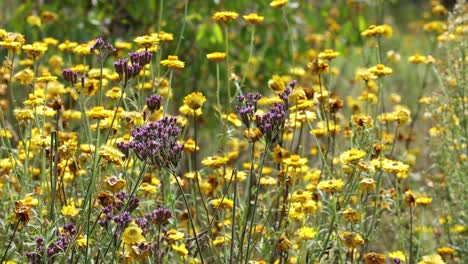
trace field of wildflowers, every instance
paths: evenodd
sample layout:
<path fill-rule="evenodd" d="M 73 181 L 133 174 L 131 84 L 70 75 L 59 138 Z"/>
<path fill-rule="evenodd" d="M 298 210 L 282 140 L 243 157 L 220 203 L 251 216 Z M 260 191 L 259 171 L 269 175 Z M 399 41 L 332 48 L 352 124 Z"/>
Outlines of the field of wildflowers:
<path fill-rule="evenodd" d="M 5 0 L 0 5 L 0 166 L 0 263 L 298 263 L 433 264 L 468 263 L 468 194 L 467 99 L 468 73 L 468 4 L 466 0 L 450 1 L 355 0 L 191 1 L 145 1 L 112 5 L 106 1 L 26 1 L 20 2 Z"/>

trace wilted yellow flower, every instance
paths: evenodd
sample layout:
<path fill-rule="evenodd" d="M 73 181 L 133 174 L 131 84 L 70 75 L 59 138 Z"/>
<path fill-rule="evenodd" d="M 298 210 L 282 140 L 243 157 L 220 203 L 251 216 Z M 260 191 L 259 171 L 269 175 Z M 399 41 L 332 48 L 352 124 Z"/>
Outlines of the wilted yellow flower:
<path fill-rule="evenodd" d="M 372 252 L 364 255 L 364 260 L 365 264 L 384 264 L 386 259 L 385 255 Z"/>
<path fill-rule="evenodd" d="M 227 23 L 236 19 L 239 15 L 238 13 L 229 11 L 220 11 L 222 12 L 217 12 L 213 14 L 212 19 L 218 22 L 225 23 Z"/>
<path fill-rule="evenodd" d="M 124 164 L 123 159 L 125 156 L 120 150 L 116 148 L 111 146 L 105 145 L 106 146 L 101 147 L 99 151 L 99 155 L 105 160 L 112 163 L 116 164 L 117 166 L 121 166 Z"/>
<path fill-rule="evenodd" d="M 178 58 L 179 57 L 174 55 L 170 55 L 169 54 L 168 59 L 164 60 L 161 61 L 161 65 L 162 65 L 169 68 L 174 69 L 180 69 L 184 68 L 185 64 L 184 62 L 179 60 Z"/>
<path fill-rule="evenodd" d="M 360 191 L 364 192 L 368 192 L 374 190 L 376 187 L 376 183 L 374 179 L 370 178 L 365 178 L 360 181 L 359 186 Z"/>
<path fill-rule="evenodd" d="M 348 248 L 356 248 L 360 245 L 363 245 L 365 241 L 364 240 L 360 234 L 353 232 L 347 231 L 345 231 L 340 234 L 340 238 L 343 242 Z"/>

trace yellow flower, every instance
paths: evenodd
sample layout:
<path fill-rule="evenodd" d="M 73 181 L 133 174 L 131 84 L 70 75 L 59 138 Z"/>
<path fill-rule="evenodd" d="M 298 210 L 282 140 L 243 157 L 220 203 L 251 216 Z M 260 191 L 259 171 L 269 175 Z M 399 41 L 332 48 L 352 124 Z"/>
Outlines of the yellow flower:
<path fill-rule="evenodd" d="M 360 217 L 359 212 L 350 208 L 346 208 L 342 213 L 346 221 L 355 223 L 359 221 L 360 219 Z"/>
<path fill-rule="evenodd" d="M 73 51 L 75 47 L 79 46 L 77 45 L 79 44 L 75 42 L 71 42 L 68 40 L 64 40 L 66 41 L 58 45 L 59 50 L 62 51 Z"/>
<path fill-rule="evenodd" d="M 239 15 L 238 13 L 229 11 L 220 11 L 222 12 L 217 12 L 213 14 L 212 19 L 218 22 L 223 23 L 227 23 L 236 19 Z"/>
<path fill-rule="evenodd" d="M 380 77 L 381 76 L 383 76 L 391 74 L 394 71 L 390 68 L 385 66 L 386 65 L 381 64 L 377 64 L 376 66 L 370 68 L 369 71 L 373 74 Z"/>
<path fill-rule="evenodd" d="M 263 22 L 264 21 L 264 17 L 259 15 L 255 13 L 251 13 L 247 15 L 242 16 L 244 17 L 242 18 L 249 23 L 252 24 L 258 24 Z"/>
<path fill-rule="evenodd" d="M 427 23 L 423 26 L 423 30 L 427 32 L 434 32 L 440 34 L 446 30 L 447 29 L 447 25 L 445 22 L 441 21 L 432 21 L 428 23 Z"/>
<path fill-rule="evenodd" d="M 170 229 L 167 233 L 166 239 L 168 243 L 174 243 L 175 241 L 179 241 L 185 238 L 183 233 L 178 231 L 174 229 Z"/>
<path fill-rule="evenodd" d="M 76 217 L 79 213 L 79 209 L 76 208 L 74 204 L 75 203 L 71 203 L 71 204 L 67 206 L 63 206 L 61 210 L 62 215 L 67 216 L 72 218 Z"/>
<path fill-rule="evenodd" d="M 226 165 L 227 164 L 227 160 L 225 157 L 215 156 L 211 156 L 204 159 L 203 159 L 201 163 L 206 166 L 212 168 L 219 168 Z"/>
<path fill-rule="evenodd" d="M 372 252 L 364 255 L 364 260 L 365 264 L 384 264 L 386 259 L 385 255 Z"/>
<path fill-rule="evenodd" d="M 363 158 L 366 154 L 366 151 L 354 148 L 347 151 L 346 151 L 340 155 L 340 159 L 343 164 L 354 164 L 356 163 Z"/>
<path fill-rule="evenodd" d="M 184 62 L 179 60 L 178 58 L 179 57 L 174 55 L 170 55 L 169 54 L 168 59 L 164 60 L 161 61 L 161 65 L 162 65 L 169 68 L 174 69 L 180 69 L 184 68 L 185 64 Z"/>
<path fill-rule="evenodd" d="M 369 28 L 362 32 L 361 35 L 361 36 L 366 37 L 370 37 L 379 35 L 383 35 L 386 37 L 390 37 L 393 35 L 393 31 L 391 27 L 388 25 L 384 24 L 382 25 L 377 25 L 379 26 L 373 25 L 369 26 Z"/>
<path fill-rule="evenodd" d="M 85 55 L 90 55 L 91 53 L 91 49 L 90 51 L 91 46 L 89 44 L 85 43 L 77 46 L 73 49 L 73 52 L 78 55 L 84 56 Z"/>
<path fill-rule="evenodd" d="M 174 37 L 172 33 L 170 33 L 163 31 L 158 32 L 160 33 L 154 33 L 161 43 L 162 42 L 168 42 L 173 41 Z"/>
<path fill-rule="evenodd" d="M 25 205 L 31 207 L 37 206 L 39 203 L 38 199 L 28 195 L 24 199 L 20 200 L 24 206 Z"/>
<path fill-rule="evenodd" d="M 179 246 L 178 246 L 174 244 L 171 246 L 172 250 L 183 258 L 187 257 L 188 253 L 189 253 L 184 243 L 183 243 Z"/>
<path fill-rule="evenodd" d="M 34 26 L 39 27 L 39 29 L 42 25 L 42 23 L 40 17 L 32 15 L 26 18 L 26 22 L 31 25 Z"/>
<path fill-rule="evenodd" d="M 132 43 L 128 42 L 121 41 L 117 41 L 114 43 L 114 47 L 118 50 L 131 50 L 132 48 Z"/>
<path fill-rule="evenodd" d="M 47 73 L 43 73 L 42 76 L 37 78 L 36 81 L 39 83 L 45 83 L 57 81 L 58 77 L 56 76 L 51 75 L 49 72 L 45 72 Z"/>
<path fill-rule="evenodd" d="M 44 103 L 44 99 L 41 94 L 41 96 L 37 96 L 33 94 L 29 94 L 28 96 L 29 98 L 23 102 L 24 105 L 29 106 L 35 106 L 40 105 Z"/>
<path fill-rule="evenodd" d="M 87 242 L 90 245 L 92 242 L 91 238 L 88 242 L 88 240 L 87 237 L 81 234 L 77 236 L 76 242 L 79 248 L 83 248 L 86 247 Z"/>
<path fill-rule="evenodd" d="M 131 222 L 124 231 L 122 235 L 122 240 L 125 244 L 130 245 L 139 244 L 137 243 L 145 242 L 146 240 L 142 233 L 143 232 L 141 228 L 133 222 Z"/>
<path fill-rule="evenodd" d="M 444 262 L 441 256 L 437 254 L 432 254 L 434 255 L 429 255 L 423 256 L 422 260 L 419 262 L 417 263 L 420 264 L 446 264 L 446 262 Z"/>
<path fill-rule="evenodd" d="M 112 193 L 116 193 L 120 191 L 126 187 L 126 180 L 116 177 L 118 176 L 113 175 L 111 176 L 109 176 L 104 179 L 104 185 L 105 189 L 106 189 L 112 192 Z"/>
<path fill-rule="evenodd" d="M 315 236 L 317 233 L 318 232 L 311 227 L 309 227 L 303 226 L 305 227 L 301 227 L 297 232 L 298 237 L 299 241 L 308 240 L 312 240 Z"/>
<path fill-rule="evenodd" d="M 194 92 L 190 94 L 186 96 L 185 96 L 183 101 L 185 105 L 187 105 L 190 109 L 195 110 L 201 108 L 206 101 L 206 99 L 204 95 L 200 92 Z"/>
<path fill-rule="evenodd" d="M 112 89 L 107 91 L 105 94 L 106 97 L 113 99 L 118 99 L 122 96 L 122 92 L 120 88 L 118 87 L 113 87 Z"/>
<path fill-rule="evenodd" d="M 442 256 L 447 256 L 452 255 L 457 251 L 454 248 L 446 246 L 442 247 L 441 247 L 437 249 L 438 254 L 440 254 Z"/>
<path fill-rule="evenodd" d="M 288 5 L 288 0 L 275 0 L 271 2 L 270 3 L 269 5 L 273 8 L 279 8 L 286 5 L 287 3 Z"/>
<path fill-rule="evenodd" d="M 113 115 L 112 111 L 104 109 L 104 107 L 100 106 L 96 106 L 91 110 L 86 112 L 87 116 L 91 119 L 102 120 L 110 117 Z"/>
<path fill-rule="evenodd" d="M 212 241 L 213 246 L 218 247 L 225 245 L 226 243 L 230 241 L 230 238 L 226 237 L 226 238 L 223 236 L 217 236 L 213 241 L 213 243 Z"/>
<path fill-rule="evenodd" d="M 363 245 L 365 241 L 364 240 L 360 234 L 353 232 L 347 231 L 345 231 L 339 235 L 344 244 L 349 248 L 356 248 L 360 245 Z"/>
<path fill-rule="evenodd" d="M 302 158 L 298 155 L 292 155 L 288 158 L 284 158 L 282 162 L 288 166 L 290 166 L 294 168 L 300 168 L 306 164 L 308 160 L 307 158 Z"/>
<path fill-rule="evenodd" d="M 25 52 L 28 57 L 32 59 L 36 60 L 43 56 L 44 54 L 47 50 L 48 49 L 46 45 L 42 43 L 35 42 L 35 43 L 22 46 L 22 48 Z"/>
<path fill-rule="evenodd" d="M 268 85 L 270 89 L 274 90 L 275 92 L 279 92 L 279 93 L 283 92 L 286 86 L 286 85 L 282 78 L 278 75 L 273 75 L 271 79 L 268 81 Z"/>
<path fill-rule="evenodd" d="M 147 48 L 151 48 L 157 45 L 159 41 L 159 39 L 155 36 L 149 35 L 145 35 L 143 36 L 139 36 L 133 39 L 135 40 L 132 40 L 140 46 L 140 47 Z"/>
<path fill-rule="evenodd" d="M 428 205 L 432 203 L 432 198 L 430 197 L 418 197 L 417 199 L 416 197 L 415 203 L 418 205 L 424 206 Z"/>
<path fill-rule="evenodd" d="M 376 183 L 374 179 L 370 178 L 365 178 L 360 181 L 359 186 L 360 191 L 364 192 L 368 192 L 374 190 L 376 187 Z"/>
<path fill-rule="evenodd" d="M 318 56 L 321 59 L 327 60 L 331 60 L 339 56 L 340 53 L 335 51 L 332 49 L 326 49 L 324 52 L 320 52 Z"/>
<path fill-rule="evenodd" d="M 25 121 L 32 120 L 36 119 L 34 117 L 33 111 L 30 109 L 16 109 L 14 110 L 15 114 L 16 120 L 21 121 Z"/>
<path fill-rule="evenodd" d="M 220 207 L 224 209 L 232 209 L 233 207 L 233 201 L 231 199 L 225 198 L 218 198 L 220 199 L 215 199 L 211 201 L 213 208 L 220 208 Z"/>
<path fill-rule="evenodd" d="M 222 52 L 212 52 L 214 53 L 210 53 L 206 55 L 206 58 L 211 61 L 219 62 L 224 60 L 226 57 L 226 53 Z"/>
<path fill-rule="evenodd" d="M 317 186 L 317 187 L 319 190 L 327 192 L 332 193 L 339 191 L 344 187 L 344 182 L 340 179 L 331 179 L 333 180 L 321 181 Z"/>
<path fill-rule="evenodd" d="M 279 240 L 276 245 L 276 247 L 278 251 L 283 252 L 290 250 L 292 245 L 291 241 L 283 234 Z"/>
<path fill-rule="evenodd" d="M 227 115 L 223 114 L 223 119 L 225 119 L 229 122 L 236 127 L 240 127 L 242 126 L 242 122 L 235 113 L 230 113 Z"/>
<path fill-rule="evenodd" d="M 425 63 L 427 61 L 427 57 L 422 55 L 419 55 L 417 52 L 415 55 L 411 56 L 408 58 L 408 62 L 416 64 Z"/>
<path fill-rule="evenodd" d="M 398 251 L 389 252 L 388 255 L 389 258 L 393 260 L 396 260 L 398 259 L 399 261 L 404 262 L 406 261 L 406 257 L 402 251 L 398 250 Z M 395 262 L 397 261 L 393 261 Z"/>
<path fill-rule="evenodd" d="M 329 66 L 327 62 L 325 60 L 319 59 L 315 59 L 314 61 L 307 64 L 307 67 L 312 74 L 319 74 L 323 72 L 327 72 L 329 70 Z"/>
<path fill-rule="evenodd" d="M 124 163 L 122 158 L 126 156 L 116 148 L 111 146 L 106 145 L 106 146 L 101 147 L 101 148 L 99 151 L 99 155 L 105 160 L 109 162 L 111 162 L 117 165 L 118 166 L 122 166 Z"/>

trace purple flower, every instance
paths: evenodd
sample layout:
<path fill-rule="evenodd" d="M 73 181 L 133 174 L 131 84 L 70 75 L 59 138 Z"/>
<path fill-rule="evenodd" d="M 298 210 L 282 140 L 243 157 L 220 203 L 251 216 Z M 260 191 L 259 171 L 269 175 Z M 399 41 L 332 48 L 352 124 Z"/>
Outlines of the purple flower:
<path fill-rule="evenodd" d="M 144 66 L 149 63 L 150 63 L 153 55 L 151 52 L 147 51 L 143 51 L 141 52 L 137 52 L 129 53 L 130 61 L 131 59 L 132 64 L 138 64 L 142 66 Z"/>
<path fill-rule="evenodd" d="M 163 208 L 159 208 L 148 214 L 145 214 L 145 218 L 149 220 L 148 221 L 154 224 L 161 226 L 163 226 L 169 223 L 169 221 L 172 217 L 172 212 L 167 209 Z"/>
<path fill-rule="evenodd" d="M 160 106 L 161 107 L 162 98 L 163 97 L 157 94 L 154 94 L 150 96 L 146 99 L 146 102 L 148 109 L 152 112 L 159 110 Z"/>
<path fill-rule="evenodd" d="M 253 120 L 255 112 L 257 111 L 257 102 L 260 100 L 261 96 L 259 93 L 249 93 L 245 96 L 241 95 L 237 96 L 237 100 L 239 104 L 235 107 L 236 111 L 239 115 L 241 119 L 241 120 L 246 127 L 249 128 Z"/>
<path fill-rule="evenodd" d="M 106 55 L 101 57 L 105 57 L 111 52 L 115 52 L 116 50 L 113 46 L 113 45 L 109 43 L 105 43 L 105 41 L 104 41 L 101 37 L 97 38 L 95 42 L 90 48 L 91 53 L 94 53 L 96 50 L 100 52 L 96 55 L 101 56 L 104 52 L 105 54 Z"/>
<path fill-rule="evenodd" d="M 174 117 L 167 117 L 167 116 L 156 122 L 151 122 L 142 126 L 134 128 L 131 133 L 133 140 L 127 143 L 119 144 L 119 149 L 128 149 L 135 153 L 139 159 L 153 165 L 173 171 L 177 165 L 181 157 L 183 146 L 177 142 L 181 130 L 177 125 L 177 119 Z"/>
<path fill-rule="evenodd" d="M 77 81 L 78 72 L 71 69 L 66 69 L 64 70 L 63 70 L 62 74 L 65 81 L 69 82 L 73 85 L 74 85 L 78 82 Z"/>

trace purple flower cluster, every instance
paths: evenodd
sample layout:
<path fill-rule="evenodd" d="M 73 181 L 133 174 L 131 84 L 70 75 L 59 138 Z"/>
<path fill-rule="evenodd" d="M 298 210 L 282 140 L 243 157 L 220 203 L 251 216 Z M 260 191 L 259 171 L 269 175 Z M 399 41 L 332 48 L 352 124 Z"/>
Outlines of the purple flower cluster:
<path fill-rule="evenodd" d="M 146 64 L 147 64 L 151 61 L 153 54 L 148 51 L 129 53 L 130 60 L 128 58 L 120 59 L 114 63 L 114 67 L 115 71 L 119 74 L 120 79 L 123 80 L 125 84 L 131 79 L 137 76 Z M 131 62 L 129 66 L 129 61 Z"/>
<path fill-rule="evenodd" d="M 172 215 L 171 211 L 165 208 L 159 208 L 148 214 L 145 214 L 145 218 L 150 222 L 159 226 L 163 226 L 169 223 L 169 221 L 172 217 Z"/>
<path fill-rule="evenodd" d="M 161 108 L 162 100 L 162 96 L 157 94 L 154 94 L 146 98 L 146 102 L 148 109 L 152 112 L 159 110 L 160 106 Z"/>
<path fill-rule="evenodd" d="M 249 128 L 253 120 L 255 112 L 257 111 L 257 103 L 261 98 L 262 96 L 258 93 L 252 93 L 248 92 L 246 96 L 241 95 L 237 96 L 238 105 L 234 108 L 239 115 L 241 119 L 241 120 L 246 127 Z"/>
<path fill-rule="evenodd" d="M 296 81 L 291 81 L 285 89 L 284 93 L 280 93 L 279 96 L 283 102 L 275 102 L 268 112 L 262 115 L 256 115 L 256 124 L 262 133 L 267 143 L 275 141 L 281 132 L 284 127 L 287 116 L 288 107 L 288 96 L 291 94 L 292 90 L 296 84 Z"/>
<path fill-rule="evenodd" d="M 116 50 L 111 43 L 105 43 L 105 41 L 101 38 L 97 38 L 95 42 L 90 48 L 91 53 L 95 53 L 93 52 L 98 51 L 100 52 L 96 55 L 100 56 L 105 54 L 104 53 L 105 51 L 106 55 L 101 57 L 105 57 L 107 56 L 109 52 L 115 52 Z"/>
<path fill-rule="evenodd" d="M 153 55 L 154 54 L 148 51 L 143 51 L 141 52 L 133 52 L 129 53 L 130 60 L 132 64 L 140 64 L 138 65 L 144 66 L 149 63 L 150 63 Z"/>
<path fill-rule="evenodd" d="M 65 81 L 69 82 L 73 85 L 75 85 L 77 82 L 78 72 L 71 69 L 67 69 L 63 70 L 62 74 Z"/>
<path fill-rule="evenodd" d="M 174 117 L 168 117 L 166 116 L 156 122 L 151 122 L 142 126 L 134 128 L 131 133 L 133 138 L 129 143 L 120 142 L 116 145 L 122 152 L 126 153 L 130 150 L 136 154 L 139 159 L 149 164 L 154 165 L 173 171 L 176 167 L 181 157 L 183 148 L 183 144 L 178 143 L 177 140 L 181 131 L 177 124 L 177 119 Z"/>
<path fill-rule="evenodd" d="M 65 224 L 62 228 L 63 231 L 59 234 L 57 239 L 56 239 L 46 247 L 44 238 L 40 237 L 36 238 L 35 243 L 36 241 L 36 251 L 30 252 L 26 254 L 31 263 L 41 263 L 42 255 L 43 257 L 46 253 L 49 259 L 50 258 L 57 254 L 61 252 L 65 252 L 77 235 L 77 231 L 76 227 L 74 223 L 68 223 L 70 224 Z"/>

